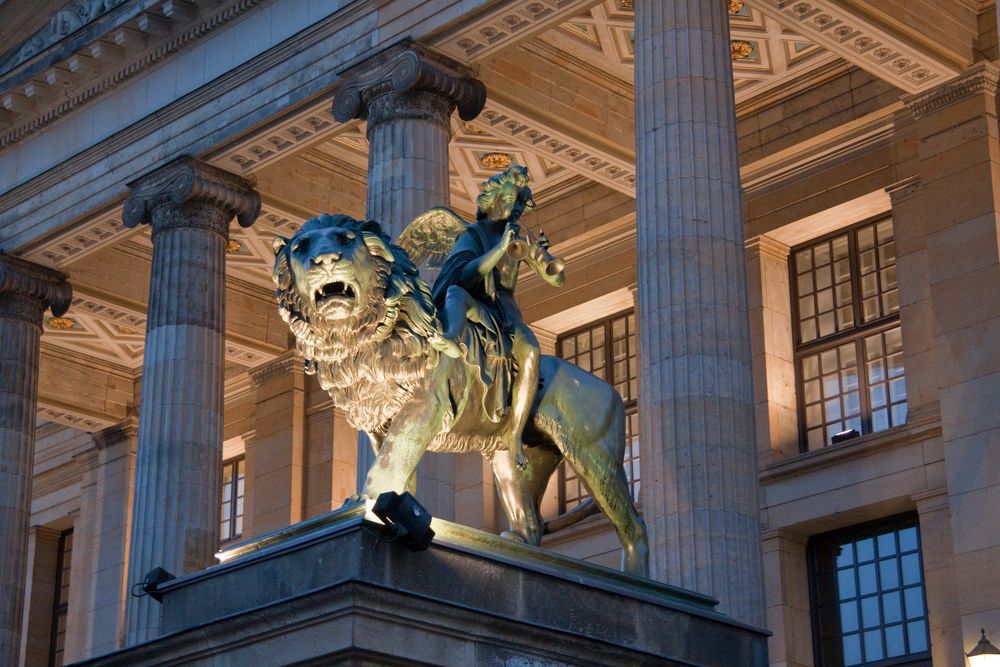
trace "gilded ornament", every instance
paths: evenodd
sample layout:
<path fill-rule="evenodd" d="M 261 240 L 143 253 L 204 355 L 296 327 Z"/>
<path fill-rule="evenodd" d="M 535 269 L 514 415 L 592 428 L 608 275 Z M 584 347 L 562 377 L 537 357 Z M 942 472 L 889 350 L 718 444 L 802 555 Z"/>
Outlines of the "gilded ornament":
<path fill-rule="evenodd" d="M 733 15 L 738 14 L 744 7 L 744 0 L 728 0 L 728 14 Z"/>
<path fill-rule="evenodd" d="M 648 547 L 644 524 L 634 508 L 624 468 L 625 422 L 623 400 L 612 386 L 559 357 L 542 355 L 513 298 L 522 261 L 544 281 L 555 286 L 563 284 L 563 263 L 548 252 L 545 234 L 531 235 L 519 220 L 533 205 L 525 167 L 514 166 L 488 180 L 477 200 L 477 220 L 469 224 L 448 208 L 437 207 L 416 218 L 392 244 L 377 222 L 326 214 L 311 219 L 290 238 L 276 237 L 274 273 L 279 312 L 292 331 L 307 367 L 353 427 L 365 431 L 376 454 L 361 496 L 373 499 L 385 491 L 412 491 L 416 467 L 425 452 L 478 452 L 489 460 L 509 525 L 504 537 L 538 546 L 543 534 L 604 510 L 623 545 L 623 568 L 633 575 L 646 576 Z M 564 459 L 593 493 L 591 500 L 546 524 L 538 507 L 549 480 Z M 441 269 L 432 290 L 420 277 L 418 266 Z"/>
<path fill-rule="evenodd" d="M 749 42 L 744 40 L 731 40 L 731 54 L 734 61 L 746 59 L 751 55 L 754 49 L 753 45 Z"/>
<path fill-rule="evenodd" d="M 511 166 L 512 160 L 511 155 L 501 152 L 492 152 L 484 154 L 480 158 L 480 164 L 485 168 L 491 170 L 504 170 Z"/>
<path fill-rule="evenodd" d="M 51 317 L 46 322 L 46 326 L 51 329 L 58 330 L 70 330 L 74 328 L 76 323 L 73 319 L 65 317 Z"/>
<path fill-rule="evenodd" d="M 226 245 L 225 252 L 229 254 L 234 254 L 239 252 L 242 248 L 242 244 L 239 240 L 233 239 L 228 239 Z"/>

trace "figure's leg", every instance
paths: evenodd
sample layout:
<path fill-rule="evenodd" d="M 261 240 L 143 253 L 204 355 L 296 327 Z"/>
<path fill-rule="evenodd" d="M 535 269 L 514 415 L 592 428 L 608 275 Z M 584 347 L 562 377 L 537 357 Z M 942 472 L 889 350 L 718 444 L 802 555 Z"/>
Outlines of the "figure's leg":
<path fill-rule="evenodd" d="M 446 292 L 443 316 L 447 329 L 443 334 L 434 334 L 428 338 L 428 342 L 432 348 L 452 358 L 458 359 L 463 355 L 459 343 L 463 336 L 469 308 L 469 302 L 475 302 L 467 291 L 457 285 L 451 285 Z"/>
<path fill-rule="evenodd" d="M 507 440 L 509 452 L 512 464 L 521 468 L 525 462 L 523 446 L 523 434 L 537 390 L 540 350 L 535 336 L 525 324 L 518 324 L 515 329 L 512 350 L 512 354 L 518 367 L 512 383 L 511 410 L 509 424 L 503 435 Z"/>

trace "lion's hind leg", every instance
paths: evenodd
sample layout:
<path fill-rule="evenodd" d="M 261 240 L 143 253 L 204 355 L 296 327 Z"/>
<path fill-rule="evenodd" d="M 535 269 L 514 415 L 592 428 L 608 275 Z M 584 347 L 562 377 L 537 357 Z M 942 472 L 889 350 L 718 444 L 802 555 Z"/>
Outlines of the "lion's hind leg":
<path fill-rule="evenodd" d="M 604 428 L 600 430 L 600 435 L 589 442 L 564 443 L 561 447 L 569 463 L 587 487 L 595 501 L 615 529 L 623 548 L 622 569 L 631 575 L 648 577 L 648 542 L 644 522 L 635 508 L 623 465 L 625 437 L 624 426 L 624 406 L 616 393 L 611 403 L 611 410 Z"/>
<path fill-rule="evenodd" d="M 502 533 L 504 537 L 524 542 L 536 546 L 540 544 L 544 526 L 540 511 L 540 503 L 549 479 L 562 458 L 559 452 L 547 447 L 537 447 L 527 446 L 524 451 L 527 462 L 523 469 L 519 469 L 513 465 L 508 450 L 504 448 L 498 450 L 489 455 L 499 497 L 510 526 L 509 530 Z"/>

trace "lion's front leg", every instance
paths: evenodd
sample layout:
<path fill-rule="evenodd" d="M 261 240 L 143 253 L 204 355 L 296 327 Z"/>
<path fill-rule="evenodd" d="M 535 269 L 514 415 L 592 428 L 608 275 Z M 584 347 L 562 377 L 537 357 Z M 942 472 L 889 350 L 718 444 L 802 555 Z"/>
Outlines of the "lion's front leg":
<path fill-rule="evenodd" d="M 433 439 L 442 429 L 447 407 L 438 392 L 430 391 L 420 397 L 414 396 L 394 418 L 390 430 L 383 438 L 375 461 L 368 473 L 364 494 L 373 500 L 386 491 L 404 492 L 412 486 L 418 464 Z"/>

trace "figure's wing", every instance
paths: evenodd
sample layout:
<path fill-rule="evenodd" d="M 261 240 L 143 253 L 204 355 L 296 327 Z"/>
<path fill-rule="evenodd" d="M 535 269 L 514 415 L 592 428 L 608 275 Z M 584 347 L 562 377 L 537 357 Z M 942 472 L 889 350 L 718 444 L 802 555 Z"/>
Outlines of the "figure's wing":
<path fill-rule="evenodd" d="M 439 269 L 448 256 L 456 240 L 470 226 L 458 214 L 446 207 L 435 207 L 415 218 L 402 232 L 396 242 L 400 246 L 405 250 L 416 265 Z"/>

